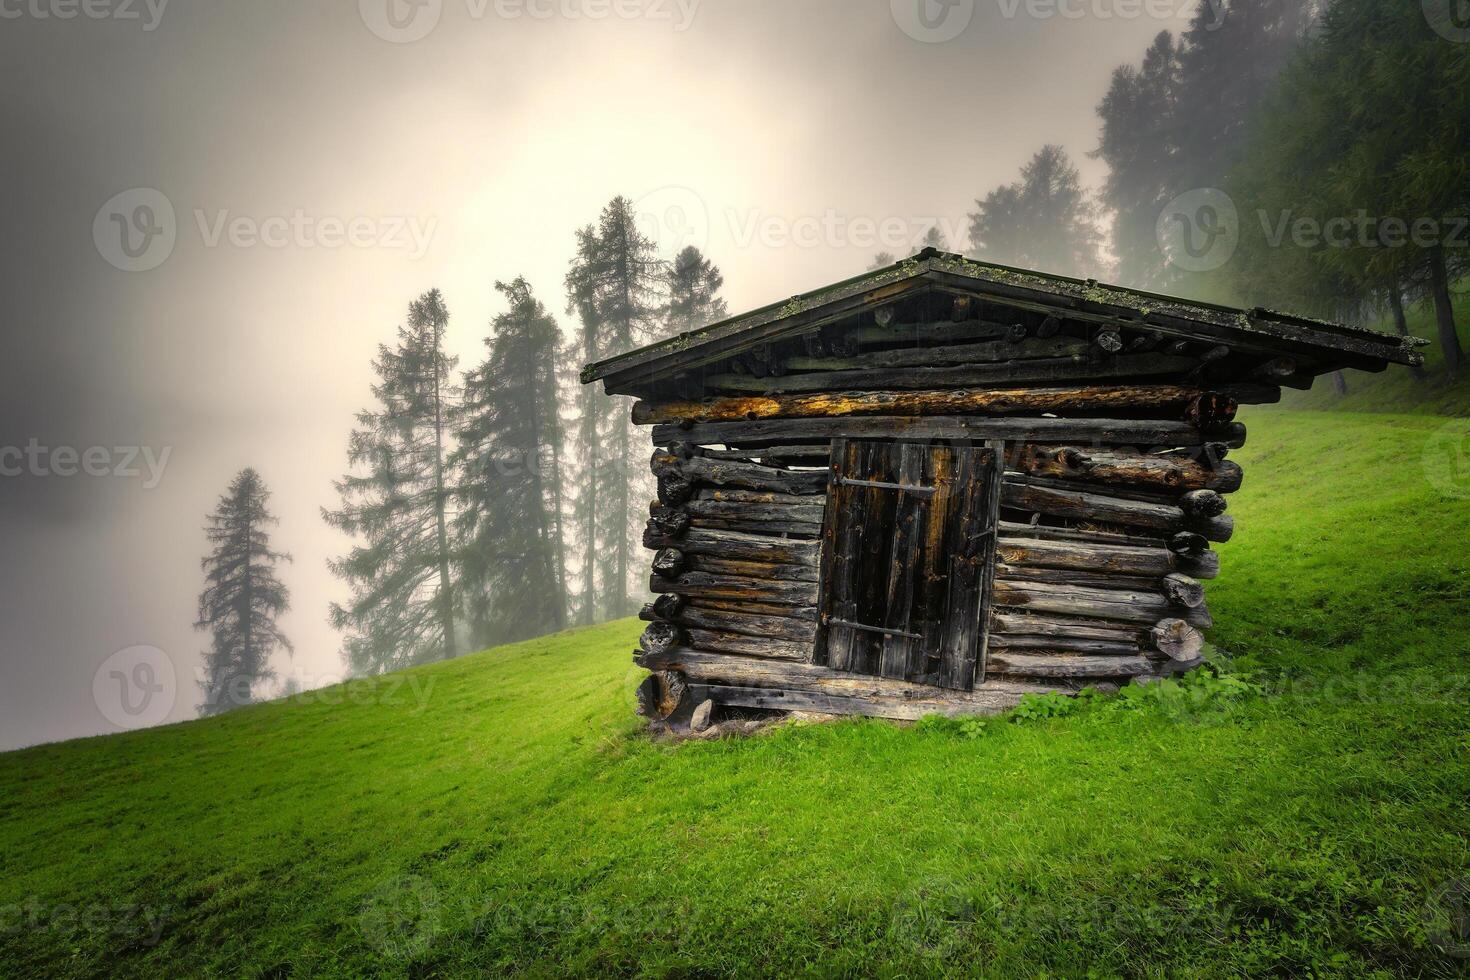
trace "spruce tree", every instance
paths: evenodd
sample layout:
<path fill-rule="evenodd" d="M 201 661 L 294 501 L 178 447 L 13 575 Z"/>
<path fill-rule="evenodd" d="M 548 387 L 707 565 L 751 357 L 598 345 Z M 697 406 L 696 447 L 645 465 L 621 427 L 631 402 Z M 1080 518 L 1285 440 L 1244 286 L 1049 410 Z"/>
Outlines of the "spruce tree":
<path fill-rule="evenodd" d="M 1093 276 L 1098 269 L 1101 234 L 1096 223 L 1095 210 L 1081 186 L 1080 175 L 1061 146 L 1047 144 L 1023 168 L 1019 182 L 998 188 L 977 203 L 977 211 L 969 215 L 972 251 L 979 259 L 1076 276 Z"/>
<path fill-rule="evenodd" d="M 1159 33 L 1145 54 L 1141 67 L 1121 66 L 1114 71 L 1109 90 L 1096 110 L 1103 123 L 1098 147 L 1091 155 L 1104 161 L 1109 170 L 1099 195 L 1101 205 L 1113 215 L 1111 242 L 1117 265 L 1113 278 L 1122 284 L 1143 288 L 1160 288 L 1170 277 L 1156 234 L 1156 219 L 1173 194 L 1170 182 L 1174 119 L 1179 70 L 1178 52 L 1170 32 Z"/>
<path fill-rule="evenodd" d="M 718 295 L 725 281 L 719 269 L 694 246 L 686 246 L 675 258 L 667 272 L 667 302 L 663 337 L 673 336 L 723 320 L 728 316 L 726 302 Z"/>
<path fill-rule="evenodd" d="M 196 629 L 210 631 L 211 645 L 204 655 L 205 677 L 199 682 L 204 701 L 197 707 L 201 716 L 216 714 L 253 702 L 259 684 L 274 677 L 269 658 L 277 647 L 291 652 L 293 646 L 278 626 L 277 617 L 289 608 L 289 593 L 276 574 L 277 563 L 290 561 L 289 555 L 271 549 L 268 528 L 277 522 L 268 509 L 270 494 L 255 469 L 245 468 L 232 481 L 208 519 L 204 532 L 212 550 L 201 562 L 207 584 L 199 597 Z"/>
<path fill-rule="evenodd" d="M 578 250 L 566 280 L 571 308 L 583 322 L 578 354 L 591 362 L 631 350 L 658 338 L 664 310 L 665 264 L 657 258 L 652 241 L 640 232 L 630 200 L 619 196 L 605 207 L 596 226 L 578 234 Z M 634 611 L 629 597 L 630 573 L 641 525 L 635 506 L 635 494 L 648 489 L 646 452 L 633 438 L 628 413 L 621 408 L 604 413 L 595 403 L 588 404 L 583 426 L 579 427 L 579 450 L 594 454 L 583 458 L 580 516 L 586 517 L 597 543 L 589 549 L 584 576 L 593 575 L 602 595 L 595 615 L 622 616 Z"/>
<path fill-rule="evenodd" d="M 355 470 L 334 484 L 341 498 L 340 509 L 321 511 L 330 525 L 364 540 L 343 558 L 329 562 L 330 569 L 352 587 L 351 602 L 330 607 L 333 626 L 348 631 L 344 657 L 355 673 L 377 673 L 454 655 L 457 650 L 456 621 L 458 602 L 451 568 L 453 561 L 448 535 L 448 499 L 453 481 L 446 462 L 447 443 L 458 413 L 458 392 L 450 382 L 455 360 L 444 352 L 444 335 L 450 317 L 438 290 L 429 291 L 410 304 L 407 325 L 399 329 L 397 346 L 380 345 L 373 367 L 380 380 L 371 388 L 378 406 L 359 413 L 349 444 L 349 465 Z"/>
<path fill-rule="evenodd" d="M 462 476 L 455 530 L 461 572 L 460 580 L 470 640 L 475 648 L 532 637 L 566 627 L 566 592 L 560 494 L 563 441 L 557 394 L 559 334 L 557 324 L 533 294 L 525 278 L 495 283 L 510 307 L 493 321 L 486 361 L 465 376 L 463 420 L 453 461 Z"/>

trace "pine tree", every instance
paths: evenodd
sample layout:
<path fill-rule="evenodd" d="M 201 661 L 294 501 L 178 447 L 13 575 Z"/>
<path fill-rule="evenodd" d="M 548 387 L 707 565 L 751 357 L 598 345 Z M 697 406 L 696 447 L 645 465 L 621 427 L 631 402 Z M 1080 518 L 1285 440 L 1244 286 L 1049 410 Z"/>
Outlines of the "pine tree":
<path fill-rule="evenodd" d="M 937 225 L 929 227 L 920 243 L 920 248 L 933 248 L 942 252 L 948 252 L 948 246 L 944 234 Z"/>
<path fill-rule="evenodd" d="M 1082 190 L 1078 171 L 1060 146 L 1047 144 L 1023 168 L 1019 182 L 997 188 L 977 203 L 977 211 L 970 214 L 971 249 L 977 257 L 990 261 L 1077 276 L 1091 276 L 1098 270 L 1101 235 L 1096 223 L 1095 209 Z"/>
<path fill-rule="evenodd" d="M 465 376 L 462 428 L 458 432 L 459 446 L 452 460 L 463 481 L 458 496 L 460 507 L 455 523 L 460 579 L 470 641 L 475 649 L 531 637 L 565 628 L 567 607 L 560 494 L 563 441 L 557 395 L 559 330 L 555 321 L 535 297 L 524 277 L 495 284 L 510 306 L 493 321 L 486 361 Z"/>
<path fill-rule="evenodd" d="M 630 350 L 658 338 L 664 310 L 665 265 L 657 258 L 652 241 L 640 233 L 630 200 L 619 196 L 605 207 L 596 226 L 579 233 L 577 254 L 566 279 L 570 306 L 583 322 L 578 354 L 590 362 Z M 582 460 L 579 516 L 587 519 L 597 544 L 588 547 L 583 575 L 584 600 L 592 600 L 588 588 L 600 588 L 603 599 L 596 613 L 617 616 L 630 614 L 629 584 L 637 533 L 642 524 L 633 508 L 634 490 L 648 487 L 647 464 L 641 446 L 636 453 L 627 413 L 621 409 L 604 414 L 593 401 L 587 404 L 579 434 L 579 450 L 594 453 Z M 595 576 L 595 585 L 588 585 L 587 575 Z"/>
<path fill-rule="evenodd" d="M 1447 373 L 1453 375 L 1463 356 L 1447 282 L 1470 269 L 1470 249 L 1445 247 L 1444 235 L 1459 217 L 1470 216 L 1470 93 L 1470 52 L 1435 35 L 1417 9 L 1367 0 L 1336 0 L 1325 14 L 1318 35 L 1281 76 L 1279 89 L 1260 114 L 1249 153 L 1231 176 L 1229 190 L 1263 217 L 1264 229 L 1243 221 L 1240 260 L 1230 264 L 1238 290 L 1251 302 L 1304 307 L 1329 316 L 1352 318 L 1355 311 L 1395 304 L 1405 294 L 1433 302 Z M 1294 239 L 1289 231 L 1302 218 L 1320 232 L 1309 243 Z M 1429 240 L 1414 237 L 1414 225 L 1429 218 L 1436 232 Z"/>
<path fill-rule="evenodd" d="M 324 519 L 332 526 L 366 540 L 342 559 L 330 561 L 328 566 L 353 588 L 351 603 L 330 607 L 333 626 L 349 631 L 344 656 L 354 673 L 376 673 L 454 655 L 457 650 L 456 617 L 458 602 L 451 570 L 453 557 L 448 540 L 450 476 L 446 462 L 447 439 L 457 416 L 457 392 L 450 382 L 455 360 L 444 353 L 444 334 L 450 317 L 438 290 L 431 290 L 410 304 L 407 326 L 399 329 L 397 346 L 380 345 L 373 367 L 380 380 L 372 388 L 378 407 L 359 413 L 349 444 L 349 465 L 356 470 L 334 484 L 342 500 L 339 510 L 322 509 Z"/>
<path fill-rule="evenodd" d="M 1225 176 L 1244 156 L 1252 118 L 1274 89 L 1277 76 L 1305 38 L 1318 8 L 1315 0 L 1223 0 L 1219 3 L 1202 3 L 1180 41 L 1177 103 L 1171 128 L 1174 136 L 1169 181 L 1173 196 L 1191 189 L 1219 187 Z"/>
<path fill-rule="evenodd" d="M 725 281 L 719 269 L 694 246 L 686 246 L 675 258 L 668 270 L 667 287 L 667 303 L 663 336 L 669 337 L 721 321 L 728 316 L 726 303 L 718 294 Z"/>
<path fill-rule="evenodd" d="M 893 253 L 885 251 L 879 251 L 873 258 L 866 271 L 876 271 L 887 267 L 893 264 L 897 261 Z"/>
<path fill-rule="evenodd" d="M 1104 161 L 1109 171 L 1099 195 L 1101 205 L 1113 215 L 1111 247 L 1117 261 L 1116 282 L 1142 288 L 1161 288 L 1169 278 L 1165 257 L 1161 252 L 1156 232 L 1157 217 L 1173 195 L 1170 181 L 1174 118 L 1179 72 L 1178 52 L 1170 32 L 1158 33 L 1139 67 L 1121 66 L 1114 71 L 1109 91 L 1096 109 L 1102 122 L 1099 146 L 1091 155 Z"/>
<path fill-rule="evenodd" d="M 196 629 L 210 631 L 212 644 L 205 654 L 205 678 L 199 683 L 204 699 L 198 708 L 201 716 L 217 714 L 252 702 L 256 685 L 274 678 L 269 659 L 276 647 L 291 652 L 293 647 L 277 624 L 277 617 L 289 608 L 289 593 L 276 574 L 276 564 L 290 561 L 289 555 L 271 550 L 267 528 L 277 522 L 268 509 L 270 493 L 255 470 L 246 467 L 233 480 L 206 524 L 205 533 L 212 550 L 201 562 L 207 584 L 199 598 Z"/>

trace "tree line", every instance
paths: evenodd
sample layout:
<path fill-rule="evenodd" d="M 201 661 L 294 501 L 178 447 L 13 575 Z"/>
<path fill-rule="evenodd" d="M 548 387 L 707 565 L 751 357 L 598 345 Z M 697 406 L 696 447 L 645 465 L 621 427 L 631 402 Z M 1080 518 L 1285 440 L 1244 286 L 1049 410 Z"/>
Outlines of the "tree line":
<path fill-rule="evenodd" d="M 492 321 L 482 362 L 460 374 L 444 343 L 451 318 L 443 296 L 435 289 L 413 301 L 394 345 L 381 345 L 374 363 L 373 406 L 359 413 L 349 444 L 349 473 L 335 483 L 340 504 L 322 511 L 325 521 L 357 539 L 350 551 L 328 565 L 351 589 L 351 600 L 331 606 L 331 622 L 345 634 L 344 657 L 353 673 L 377 673 L 635 612 L 633 592 L 636 510 L 647 499 L 646 469 L 625 412 L 616 411 L 576 377 L 582 365 L 725 317 L 721 272 L 693 246 L 666 261 L 640 228 L 631 201 L 619 196 L 575 236 L 575 253 L 565 280 L 567 312 L 577 323 L 566 333 L 523 277 L 495 284 L 507 308 Z"/>
<path fill-rule="evenodd" d="M 990 261 L 1246 306 L 1282 308 L 1341 321 L 1367 323 L 1389 314 L 1401 334 L 1407 333 L 1406 305 L 1423 302 L 1432 308 L 1446 372 L 1452 378 L 1464 358 L 1455 323 L 1452 284 L 1470 272 L 1470 45 L 1449 39 L 1418 2 L 1400 0 L 1223 0 L 1201 4 L 1186 31 L 1158 33 L 1137 64 L 1118 66 L 1098 107 L 1099 139 L 1090 156 L 1106 164 L 1106 176 L 1095 194 L 1089 194 L 1064 148 L 1045 145 L 1023 166 L 1018 179 L 980 196 L 969 216 L 968 254 Z M 1193 240 L 1228 233 L 1234 251 L 1215 268 L 1195 268 L 1167 251 L 1159 223 L 1174 216 Z M 1178 215 L 1166 213 L 1193 193 L 1212 195 Z M 1232 226 L 1210 226 L 1226 220 L 1211 203 L 1218 198 L 1235 209 Z M 894 260 L 883 252 L 874 265 Z"/>
<path fill-rule="evenodd" d="M 327 524 L 354 536 L 350 550 L 327 565 L 350 588 L 350 600 L 330 607 L 331 624 L 344 633 L 343 660 L 354 675 L 379 673 L 635 612 L 636 511 L 653 492 L 644 453 L 631 434 L 631 420 L 578 380 L 581 366 L 727 317 L 721 271 L 694 246 L 666 260 L 639 227 L 632 202 L 617 196 L 575 238 L 575 252 L 565 279 L 566 309 L 576 326 L 565 333 L 523 277 L 494 283 L 506 307 L 491 323 L 483 360 L 463 373 L 445 347 L 451 311 L 437 288 L 412 300 L 393 344 L 380 344 L 373 362 L 372 404 L 358 413 L 348 443 L 348 473 L 334 483 L 339 503 L 320 512 Z M 290 602 L 275 567 L 291 558 L 270 548 L 269 492 L 257 472 L 247 468 L 236 477 L 210 516 L 197 628 L 210 632 L 199 713 L 212 714 L 251 702 L 273 677 L 271 654 L 292 647 L 276 623 Z"/>

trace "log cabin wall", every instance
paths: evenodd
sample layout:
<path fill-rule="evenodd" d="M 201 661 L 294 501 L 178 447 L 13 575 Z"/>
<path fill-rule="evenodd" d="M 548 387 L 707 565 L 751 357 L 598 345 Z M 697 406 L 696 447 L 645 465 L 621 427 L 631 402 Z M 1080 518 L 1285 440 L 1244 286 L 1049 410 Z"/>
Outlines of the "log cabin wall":
<path fill-rule="evenodd" d="M 1259 380 L 1288 380 L 1301 369 L 1268 352 L 1229 349 L 1208 341 L 1167 340 L 1150 331 L 1108 328 L 957 299 L 924 297 L 786 342 L 753 349 L 641 391 L 633 421 L 651 426 L 659 498 L 652 502 L 643 542 L 655 553 L 639 663 L 659 673 L 661 688 L 690 683 L 721 704 L 895 716 L 1003 710 L 1028 693 L 1163 676 L 1198 665 L 1210 617 L 1201 583 L 1217 575 L 1220 560 L 1209 543 L 1228 540 L 1234 528 L 1224 496 L 1240 487 L 1241 469 L 1224 456 L 1244 441 L 1244 427 L 1234 422 L 1237 400 L 1274 401 L 1280 389 Z M 1004 460 L 977 668 L 968 690 L 835 669 L 822 661 L 823 536 L 833 439 L 990 446 Z"/>

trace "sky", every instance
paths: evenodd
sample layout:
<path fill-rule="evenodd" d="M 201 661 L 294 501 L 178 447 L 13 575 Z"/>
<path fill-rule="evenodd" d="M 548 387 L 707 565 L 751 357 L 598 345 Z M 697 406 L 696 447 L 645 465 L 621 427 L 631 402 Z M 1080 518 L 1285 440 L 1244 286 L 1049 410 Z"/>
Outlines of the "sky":
<path fill-rule="evenodd" d="M 694 243 L 722 268 L 731 312 L 754 308 L 861 272 L 879 250 L 905 255 L 934 223 L 963 249 L 966 212 L 1046 143 L 1062 143 L 1092 187 L 1100 181 L 1095 110 L 1115 65 L 1137 61 L 1155 33 L 1187 24 L 1194 0 L 250 0 L 0 0 L 1 125 L 0 274 L 5 316 L 0 378 L 0 749 L 194 717 L 204 634 L 194 630 L 205 517 L 240 468 L 255 466 L 273 492 L 275 544 L 295 557 L 281 572 L 293 605 L 281 621 L 296 650 L 274 666 L 310 689 L 341 678 L 340 638 L 327 623 L 328 603 L 345 595 L 324 564 L 350 544 L 319 517 L 344 469 L 353 414 L 370 403 L 371 359 L 420 292 L 440 287 L 452 314 L 448 343 L 465 368 L 481 359 L 488 321 L 502 309 L 493 282 L 524 275 L 547 307 L 560 315 L 574 235 L 616 194 L 628 196 L 665 255 Z"/>

